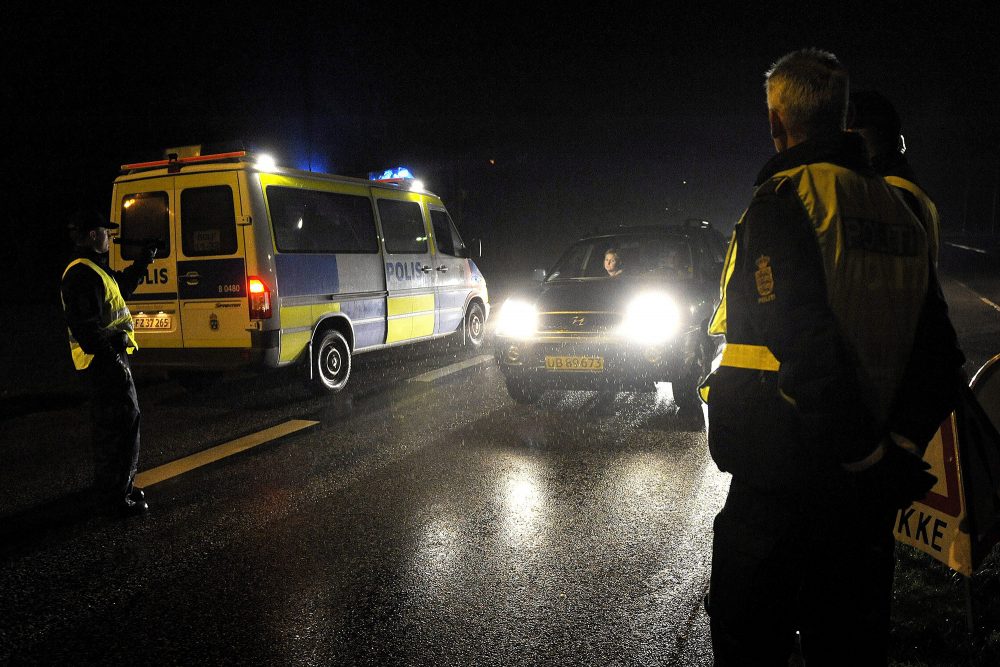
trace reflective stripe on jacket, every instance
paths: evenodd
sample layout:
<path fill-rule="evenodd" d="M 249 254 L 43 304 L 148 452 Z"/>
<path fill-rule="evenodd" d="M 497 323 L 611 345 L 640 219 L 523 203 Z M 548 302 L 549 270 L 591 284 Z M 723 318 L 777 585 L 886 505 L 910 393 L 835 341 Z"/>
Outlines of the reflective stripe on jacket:
<path fill-rule="evenodd" d="M 78 264 L 83 264 L 89 267 L 97 273 L 104 285 L 104 301 L 101 306 L 100 318 L 102 329 L 109 333 L 124 333 L 128 341 L 126 348 L 127 353 L 131 354 L 138 349 L 134 334 L 134 323 L 117 283 L 111 276 L 95 263 L 85 258 L 77 258 L 66 267 L 62 277 L 74 266 Z M 77 370 L 83 370 L 89 367 L 94 355 L 86 353 L 69 330 L 69 343 L 74 365 Z"/>
<path fill-rule="evenodd" d="M 896 175 L 886 175 L 885 180 L 892 186 L 909 193 L 919 209 L 914 211 L 923 226 L 927 237 L 929 254 L 936 267 L 938 261 L 940 238 L 940 223 L 939 214 L 935 204 L 930 198 L 916 183 Z"/>

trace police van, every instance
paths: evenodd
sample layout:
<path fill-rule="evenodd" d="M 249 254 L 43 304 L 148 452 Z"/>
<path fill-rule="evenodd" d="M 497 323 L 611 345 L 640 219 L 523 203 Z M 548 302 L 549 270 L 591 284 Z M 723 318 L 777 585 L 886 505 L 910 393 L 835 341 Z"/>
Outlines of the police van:
<path fill-rule="evenodd" d="M 199 371 L 244 368 L 275 368 L 303 364 L 311 386 L 320 393 L 337 392 L 346 386 L 355 354 L 458 333 L 472 346 L 482 346 L 490 306 L 486 283 L 440 198 L 426 190 L 408 173 L 389 173 L 367 180 L 278 167 L 269 157 L 240 151 L 204 155 L 197 149 L 170 152 L 164 160 L 123 165 L 113 187 L 111 220 L 120 224 L 111 255 L 112 268 L 121 269 L 154 243 L 158 254 L 128 304 L 133 315 L 140 351 L 136 356 L 136 365 L 171 370 Z"/>

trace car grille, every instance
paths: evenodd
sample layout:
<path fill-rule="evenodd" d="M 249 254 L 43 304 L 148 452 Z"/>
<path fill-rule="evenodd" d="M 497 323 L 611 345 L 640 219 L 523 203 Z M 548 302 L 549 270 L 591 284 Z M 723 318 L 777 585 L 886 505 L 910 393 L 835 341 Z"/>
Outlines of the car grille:
<path fill-rule="evenodd" d="M 556 313 L 541 313 L 539 320 L 538 333 L 573 335 L 578 334 L 602 334 L 612 332 L 620 321 L 620 315 L 607 312 L 560 312 Z"/>

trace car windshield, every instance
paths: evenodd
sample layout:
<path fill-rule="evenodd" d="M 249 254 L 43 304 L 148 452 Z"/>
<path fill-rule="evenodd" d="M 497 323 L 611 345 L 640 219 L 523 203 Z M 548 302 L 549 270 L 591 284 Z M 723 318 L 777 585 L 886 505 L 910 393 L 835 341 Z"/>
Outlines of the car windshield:
<path fill-rule="evenodd" d="M 691 278 L 694 274 L 691 249 L 687 239 L 678 236 L 660 235 L 623 235 L 601 237 L 583 240 L 570 247 L 557 262 L 546 281 L 585 279 L 608 279 L 655 275 L 678 279 Z"/>

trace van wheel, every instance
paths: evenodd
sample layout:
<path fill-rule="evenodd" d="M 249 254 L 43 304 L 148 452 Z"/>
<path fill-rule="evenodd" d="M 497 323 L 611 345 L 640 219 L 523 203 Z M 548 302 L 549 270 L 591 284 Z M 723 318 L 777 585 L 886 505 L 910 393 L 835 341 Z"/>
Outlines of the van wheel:
<path fill-rule="evenodd" d="M 318 343 L 313 348 L 311 389 L 318 394 L 336 393 L 343 389 L 347 383 L 351 370 L 351 352 L 346 340 L 341 333 L 335 330 L 327 330 L 320 338 Z"/>
<path fill-rule="evenodd" d="M 506 384 L 507 391 L 513 400 L 518 403 L 528 405 L 536 403 L 541 397 L 544 391 L 526 382 L 507 379 Z"/>
<path fill-rule="evenodd" d="M 485 316 L 483 306 L 477 302 L 473 302 L 470 306 L 466 314 L 465 325 L 465 343 L 474 347 L 481 347 L 485 339 Z"/>

